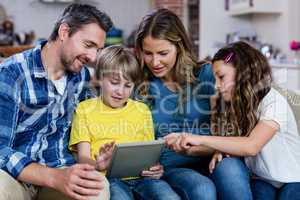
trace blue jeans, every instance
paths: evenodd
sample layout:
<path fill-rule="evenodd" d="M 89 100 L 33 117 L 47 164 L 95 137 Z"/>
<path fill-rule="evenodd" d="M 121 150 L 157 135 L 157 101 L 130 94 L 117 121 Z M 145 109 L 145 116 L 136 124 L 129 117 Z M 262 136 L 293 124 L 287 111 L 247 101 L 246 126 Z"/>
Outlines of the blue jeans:
<path fill-rule="evenodd" d="M 249 170 L 241 159 L 232 157 L 225 158 L 220 162 L 218 162 L 211 176 L 215 184 L 218 194 L 218 199 L 223 200 L 252 200 L 252 196 L 250 184 L 250 179 Z"/>
<path fill-rule="evenodd" d="M 182 199 L 187 200 L 212 200 L 216 199 L 216 190 L 213 182 L 207 177 L 202 175 L 198 172 L 191 169 L 185 168 L 169 168 L 171 169 L 166 169 L 166 170 L 162 179 L 169 183 L 174 190 L 179 194 Z"/>
<path fill-rule="evenodd" d="M 256 179 L 251 180 L 251 185 L 253 193 L 253 198 L 256 200 L 277 200 L 275 199 L 284 200 L 300 200 L 300 182 L 296 183 L 287 183 L 282 186 L 283 187 L 277 188 L 276 188 L 269 183 L 266 182 L 262 180 Z"/>
<path fill-rule="evenodd" d="M 165 181 L 158 179 L 160 180 L 148 178 L 142 178 L 140 179 L 125 180 L 115 179 L 109 179 L 110 185 L 111 200 L 127 200 L 140 199 L 145 200 L 149 199 L 154 200 L 180 200 L 180 198 L 172 188 Z"/>

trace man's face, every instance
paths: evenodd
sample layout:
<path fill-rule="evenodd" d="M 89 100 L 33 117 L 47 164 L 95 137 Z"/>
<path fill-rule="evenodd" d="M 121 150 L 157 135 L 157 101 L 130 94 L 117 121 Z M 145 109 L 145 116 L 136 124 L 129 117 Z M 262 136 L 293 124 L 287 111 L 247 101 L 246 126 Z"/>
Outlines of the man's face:
<path fill-rule="evenodd" d="M 88 64 L 86 65 L 94 66 L 96 59 L 96 55 L 99 49 L 103 49 L 104 45 L 106 34 L 104 30 L 100 28 L 98 24 L 94 23 L 84 25 L 76 32 L 70 37 L 68 32 L 64 34 L 60 38 L 62 43 L 61 47 L 60 60 L 66 71 L 73 72 L 77 73 L 81 71 L 83 65 Z"/>

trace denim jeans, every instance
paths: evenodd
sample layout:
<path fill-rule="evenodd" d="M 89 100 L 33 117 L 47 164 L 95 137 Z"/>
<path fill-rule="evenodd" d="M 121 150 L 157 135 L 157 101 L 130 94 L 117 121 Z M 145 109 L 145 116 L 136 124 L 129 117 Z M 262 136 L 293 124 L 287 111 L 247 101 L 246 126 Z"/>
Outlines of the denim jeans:
<path fill-rule="evenodd" d="M 218 194 L 218 199 L 223 200 L 252 200 L 252 196 L 250 184 L 250 179 L 249 170 L 241 159 L 233 157 L 223 158 L 223 160 L 217 164 L 211 176 L 215 184 Z"/>
<path fill-rule="evenodd" d="M 188 200 L 215 200 L 216 198 L 216 190 L 213 182 L 207 177 L 202 175 L 198 172 L 193 170 L 194 169 L 182 168 L 169 168 L 171 169 L 166 169 L 166 170 L 162 179 L 169 183 L 174 190 L 180 195 L 181 199 Z"/>
<path fill-rule="evenodd" d="M 155 179 L 147 178 L 143 178 L 139 179 L 126 180 L 114 179 L 109 179 L 110 185 L 110 192 L 111 200 L 127 200 L 140 199 L 145 200 L 149 199 L 154 200 L 180 200 L 180 198 L 172 188 L 164 181 L 160 179 L 159 180 Z"/>
<path fill-rule="evenodd" d="M 251 182 L 252 192 L 253 190 L 253 196 L 254 200 L 277 200 L 275 199 L 282 200 L 300 200 L 300 182 L 294 183 L 287 183 L 282 186 L 283 187 L 277 188 L 276 188 L 269 183 L 266 182 L 262 180 L 257 179 L 253 179 Z"/>

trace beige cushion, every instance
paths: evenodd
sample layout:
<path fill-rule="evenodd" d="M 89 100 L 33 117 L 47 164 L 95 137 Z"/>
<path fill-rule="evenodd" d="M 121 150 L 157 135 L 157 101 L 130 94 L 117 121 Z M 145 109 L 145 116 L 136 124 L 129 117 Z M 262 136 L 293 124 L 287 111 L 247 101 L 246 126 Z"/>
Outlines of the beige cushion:
<path fill-rule="evenodd" d="M 296 120 L 297 124 L 298 134 L 300 134 L 300 95 L 293 91 L 288 89 L 284 89 L 278 86 L 274 85 L 273 86 L 274 90 L 275 89 L 282 95 L 286 98 L 289 104 L 290 105 Z"/>

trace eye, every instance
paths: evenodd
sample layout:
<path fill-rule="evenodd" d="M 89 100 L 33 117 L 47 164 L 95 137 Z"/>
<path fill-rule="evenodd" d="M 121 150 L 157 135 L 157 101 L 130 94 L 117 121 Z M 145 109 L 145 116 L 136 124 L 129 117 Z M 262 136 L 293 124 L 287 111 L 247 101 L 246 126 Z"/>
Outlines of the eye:
<path fill-rule="evenodd" d="M 170 52 L 164 52 L 166 51 L 158 53 L 163 56 L 169 55 L 167 54 Z"/>
<path fill-rule="evenodd" d="M 128 88 L 132 88 L 133 87 L 133 83 L 129 83 L 124 85 L 126 86 L 124 87 Z"/>
<path fill-rule="evenodd" d="M 91 44 L 87 43 L 85 43 L 84 46 L 88 48 L 91 48 L 93 46 Z"/>
<path fill-rule="evenodd" d="M 147 51 L 144 51 L 144 55 L 152 55 L 152 53 Z"/>
<path fill-rule="evenodd" d="M 111 79 L 110 82 L 112 85 L 115 85 L 119 84 L 119 81 L 115 79 Z"/>

